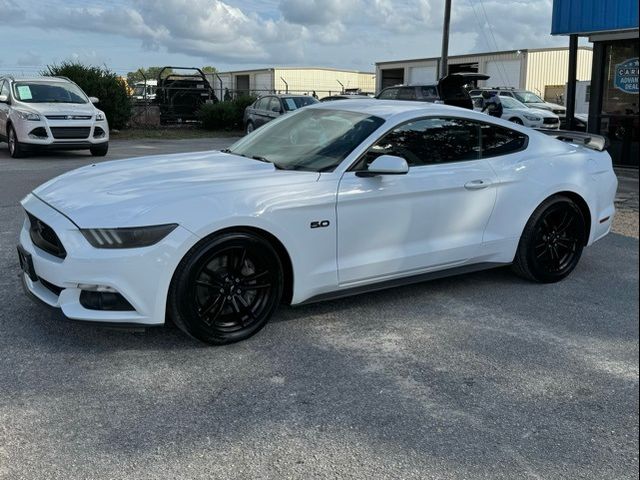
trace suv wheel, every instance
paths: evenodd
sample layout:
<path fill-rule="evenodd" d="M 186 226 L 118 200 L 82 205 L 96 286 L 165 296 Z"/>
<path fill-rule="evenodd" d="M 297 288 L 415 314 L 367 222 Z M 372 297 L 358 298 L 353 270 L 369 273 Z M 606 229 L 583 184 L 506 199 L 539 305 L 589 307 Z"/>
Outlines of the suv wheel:
<path fill-rule="evenodd" d="M 108 146 L 109 148 L 108 142 L 104 142 L 106 143 L 99 144 L 90 148 L 90 151 L 93 156 L 97 156 L 100 157 L 105 156 L 108 152 Z"/>
<path fill-rule="evenodd" d="M 8 146 L 10 155 L 13 158 L 21 158 L 27 155 L 23 146 L 19 143 L 14 127 L 11 125 L 9 125 L 7 135 Z"/>

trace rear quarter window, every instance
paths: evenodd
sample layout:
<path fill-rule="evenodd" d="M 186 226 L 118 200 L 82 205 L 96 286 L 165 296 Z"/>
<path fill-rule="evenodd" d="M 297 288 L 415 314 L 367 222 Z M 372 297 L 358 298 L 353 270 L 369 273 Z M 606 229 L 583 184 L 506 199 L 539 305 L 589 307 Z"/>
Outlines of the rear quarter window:
<path fill-rule="evenodd" d="M 494 157 L 518 152 L 525 149 L 528 143 L 528 136 L 520 132 L 499 126 L 488 124 L 482 124 L 480 129 L 481 131 L 481 152 L 482 158 Z"/>

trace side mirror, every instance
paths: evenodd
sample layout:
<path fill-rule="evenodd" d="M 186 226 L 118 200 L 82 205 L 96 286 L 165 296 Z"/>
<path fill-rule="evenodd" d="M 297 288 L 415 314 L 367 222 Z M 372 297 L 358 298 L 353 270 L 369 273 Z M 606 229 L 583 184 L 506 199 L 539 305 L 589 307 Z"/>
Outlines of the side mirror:
<path fill-rule="evenodd" d="M 0 95 L 0 103 L 8 103 L 8 99 L 9 100 L 7 95 Z"/>
<path fill-rule="evenodd" d="M 409 167 L 405 159 L 401 157 L 390 155 L 382 155 L 378 157 L 371 163 L 366 171 L 355 172 L 358 177 L 371 177 L 381 175 L 403 175 L 409 173 Z"/>
<path fill-rule="evenodd" d="M 95 104 L 99 103 L 99 99 L 96 97 L 89 97 L 89 101 L 93 104 Z"/>

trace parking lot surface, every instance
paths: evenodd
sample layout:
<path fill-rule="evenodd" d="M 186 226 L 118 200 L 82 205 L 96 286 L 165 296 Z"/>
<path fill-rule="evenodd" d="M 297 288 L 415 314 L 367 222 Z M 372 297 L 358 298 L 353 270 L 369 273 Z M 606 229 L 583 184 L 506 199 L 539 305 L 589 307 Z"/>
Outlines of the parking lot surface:
<path fill-rule="evenodd" d="M 615 479 L 638 478 L 638 250 L 637 229 L 637 177 L 626 184 L 625 210 L 632 221 L 635 189 L 635 227 L 610 236 L 588 249 L 574 275 L 556 285 L 533 285 L 499 269 L 298 308 L 282 308 L 260 334 L 240 344 L 217 348 L 204 347 L 170 327 L 132 332 L 62 321 L 23 296 L 15 247 L 23 216 L 18 200 L 35 186 L 60 173 L 95 161 L 85 153 L 58 153 L 20 160 L 9 159 L 4 143 L 0 145 L 0 479 L 287 479 L 341 478 L 402 479 L 564 478 Z M 113 142 L 108 159 L 222 147 L 233 139 Z"/>

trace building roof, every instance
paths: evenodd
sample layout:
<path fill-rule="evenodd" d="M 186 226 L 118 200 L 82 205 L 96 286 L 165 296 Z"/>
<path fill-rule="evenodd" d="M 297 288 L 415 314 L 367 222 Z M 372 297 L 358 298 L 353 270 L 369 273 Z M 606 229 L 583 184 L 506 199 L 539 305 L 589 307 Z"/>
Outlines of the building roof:
<path fill-rule="evenodd" d="M 554 0 L 551 35 L 560 35 L 577 34 L 584 35 L 602 32 L 613 32 L 638 29 L 639 25 L 638 0 Z"/>
<path fill-rule="evenodd" d="M 568 50 L 568 47 L 549 47 L 547 48 L 523 49 L 488 52 L 472 53 L 460 55 L 450 55 L 448 60 L 455 59 L 462 59 L 470 57 L 476 57 L 515 54 L 521 53 L 542 52 L 549 51 Z M 375 62 L 377 66 L 380 65 L 396 63 L 422 62 L 431 61 L 439 61 L 440 56 L 433 57 L 412 59 L 388 60 L 379 62 Z M 580 46 L 579 49 L 584 50 L 592 50 L 592 47 L 586 46 Z"/>
<path fill-rule="evenodd" d="M 219 75 L 226 74 L 241 74 L 246 73 L 269 72 L 276 70 L 320 70 L 338 72 L 353 73 L 369 75 L 375 75 L 375 72 L 369 72 L 347 69 L 343 69 L 327 67 L 315 67 L 311 66 L 301 67 L 282 67 L 274 66 L 272 67 L 268 67 L 252 69 L 240 70 L 227 71 L 223 72 L 218 72 Z"/>

